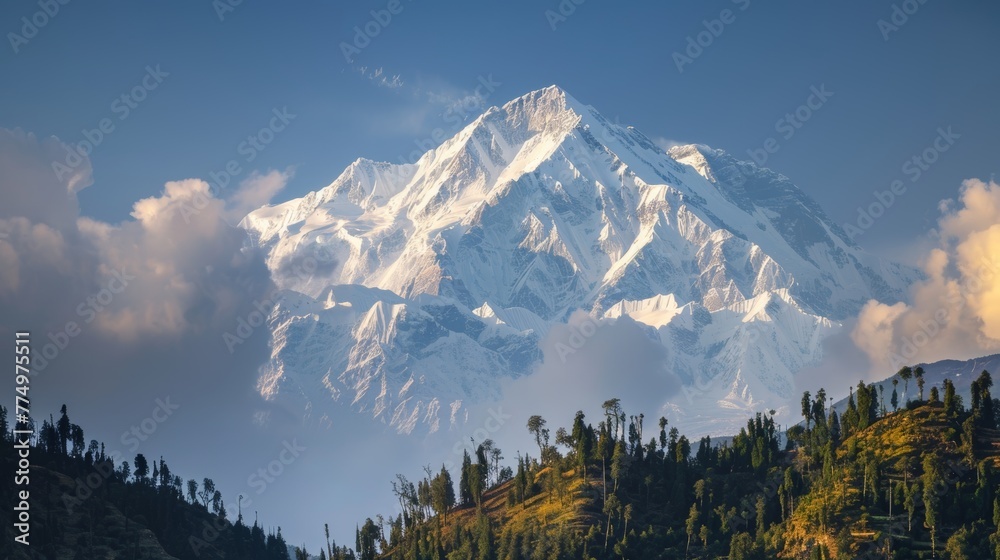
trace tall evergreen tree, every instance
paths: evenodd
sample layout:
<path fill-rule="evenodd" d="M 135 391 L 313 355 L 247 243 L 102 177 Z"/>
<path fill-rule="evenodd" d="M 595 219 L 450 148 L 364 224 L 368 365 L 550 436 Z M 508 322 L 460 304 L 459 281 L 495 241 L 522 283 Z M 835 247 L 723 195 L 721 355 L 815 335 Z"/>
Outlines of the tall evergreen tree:
<path fill-rule="evenodd" d="M 801 409 L 802 415 L 805 420 L 806 424 L 806 430 L 809 431 L 810 429 L 810 422 L 812 415 L 812 406 L 811 395 L 809 391 L 805 391 L 802 396 L 801 403 Z"/>
<path fill-rule="evenodd" d="M 904 381 L 904 386 L 903 399 L 905 402 L 909 402 L 908 387 L 908 381 L 912 378 L 913 374 L 913 369 L 909 366 L 904 366 L 897 372 L 897 376 Z"/>
<path fill-rule="evenodd" d="M 436 514 L 441 516 L 446 522 L 448 510 L 455 505 L 455 496 L 453 484 L 450 474 L 443 464 L 438 474 L 433 480 L 430 486 L 431 502 Z"/>
<path fill-rule="evenodd" d="M 583 411 L 577 411 L 574 420 L 571 438 L 573 442 L 577 468 L 582 475 L 585 482 L 587 478 L 587 463 L 593 451 L 593 433 L 584 422 L 585 418 Z"/>
<path fill-rule="evenodd" d="M 459 490 L 459 500 L 462 505 L 467 505 L 471 504 L 473 500 L 471 475 L 472 465 L 471 458 L 467 450 L 465 450 L 463 456 L 460 479 Z"/>
<path fill-rule="evenodd" d="M 919 393 L 919 399 L 923 402 L 923 392 L 925 383 L 924 376 L 925 371 L 922 367 L 918 366 L 913 369 L 913 375 L 917 381 Z"/>
<path fill-rule="evenodd" d="M 144 482 L 149 472 L 147 459 L 141 453 L 136 455 L 133 463 L 135 467 L 134 475 L 137 481 Z"/>
<path fill-rule="evenodd" d="M 891 396 L 890 403 L 895 413 L 898 409 L 899 402 L 897 390 L 898 383 L 898 379 L 894 378 L 892 380 L 893 390 Z"/>
<path fill-rule="evenodd" d="M 540 460 L 543 460 L 545 455 L 545 448 L 548 443 L 548 430 L 545 428 L 546 422 L 540 415 L 532 415 L 527 422 L 527 428 L 529 432 L 535 439 L 536 444 L 539 448 Z"/>
<path fill-rule="evenodd" d="M 941 459 L 936 452 L 925 454 L 923 461 L 923 472 L 922 480 L 925 523 L 930 532 L 932 547 L 932 553 L 936 555 L 937 531 L 939 523 L 941 495 L 938 489 L 944 482 L 941 467 Z"/>
<path fill-rule="evenodd" d="M 960 397 L 956 395 L 955 384 L 950 380 L 946 378 L 943 382 L 944 388 L 944 393 L 943 402 L 946 414 L 952 417 L 956 417 L 961 409 Z"/>

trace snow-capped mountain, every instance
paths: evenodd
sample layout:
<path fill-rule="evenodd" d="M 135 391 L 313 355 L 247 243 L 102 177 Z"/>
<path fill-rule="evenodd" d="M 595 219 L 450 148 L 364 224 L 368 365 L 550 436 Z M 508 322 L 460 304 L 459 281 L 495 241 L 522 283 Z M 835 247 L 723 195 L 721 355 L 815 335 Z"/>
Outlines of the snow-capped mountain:
<path fill-rule="evenodd" d="M 296 395 L 313 405 L 333 397 L 407 432 L 424 423 L 433 431 L 459 419 L 465 403 L 499 397 L 499 379 L 530 374 L 542 358 L 540 344 L 552 327 L 580 309 L 598 320 L 616 321 L 625 316 L 645 326 L 649 337 L 664 347 L 668 370 L 692 389 L 664 404 L 695 424 L 702 417 L 743 419 L 747 410 L 780 409 L 790 400 L 793 373 L 822 358 L 822 342 L 867 300 L 900 301 L 915 272 L 866 254 L 808 197 L 783 176 L 703 146 L 682 146 L 665 152 L 637 130 L 613 124 L 554 85 L 491 108 L 450 139 L 408 166 L 357 159 L 330 185 L 299 199 L 255 210 L 241 222 L 256 245 L 265 249 L 274 280 L 287 294 L 270 316 L 274 352 L 259 381 L 264 396 Z M 296 265 L 317 253 L 330 257 L 306 274 Z M 708 431 L 723 430 L 718 422 L 703 427 Z"/>

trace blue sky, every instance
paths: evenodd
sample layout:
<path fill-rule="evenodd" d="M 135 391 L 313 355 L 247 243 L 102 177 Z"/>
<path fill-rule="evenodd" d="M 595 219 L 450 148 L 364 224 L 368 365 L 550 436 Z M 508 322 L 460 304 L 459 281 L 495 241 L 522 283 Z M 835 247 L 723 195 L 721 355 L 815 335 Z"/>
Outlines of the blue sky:
<path fill-rule="evenodd" d="M 268 124 L 273 109 L 286 107 L 297 118 L 240 171 L 295 168 L 295 177 L 278 199 L 290 198 L 326 185 L 357 157 L 399 161 L 436 128 L 454 132 L 457 113 L 444 122 L 447 104 L 471 93 L 484 77 L 500 83 L 485 103 L 498 104 L 554 82 L 606 115 L 663 140 L 705 143 L 743 156 L 775 136 L 775 122 L 807 101 L 812 86 L 825 85 L 834 95 L 768 159 L 767 165 L 791 177 L 841 223 L 857 219 L 857 207 L 874 201 L 871 193 L 902 177 L 901 164 L 933 143 L 938 126 L 951 126 L 961 137 L 859 241 L 878 252 L 899 256 L 899 244 L 935 225 L 938 200 L 955 196 L 961 180 L 996 173 L 1000 112 L 992 110 L 1000 81 L 996 61 L 1000 40 L 995 32 L 1000 6 L 987 2 L 927 0 L 897 29 L 880 29 L 879 19 L 892 23 L 894 1 L 864 2 L 850 8 L 828 3 L 701 2 L 615 4 L 598 0 L 494 3 L 483 5 L 402 0 L 388 24 L 348 64 L 341 50 L 389 1 L 353 3 L 305 2 L 294 5 L 244 2 L 224 12 L 211 2 L 67 4 L 14 54 L 10 34 L 0 57 L 4 70 L 0 125 L 75 142 L 106 117 L 117 125 L 92 153 L 95 183 L 80 195 L 83 214 L 115 223 L 126 218 L 135 199 L 156 195 L 167 180 L 207 176 L 241 155 L 239 144 Z M 112 102 L 141 83 L 148 65 L 170 74 L 122 121 Z M 673 57 L 725 10 L 733 12 L 719 35 L 680 73 Z M 40 9 L 31 1 L 4 4 L 5 33 L 21 33 L 22 21 Z M 377 69 L 403 83 L 392 89 L 373 77 Z"/>
<path fill-rule="evenodd" d="M 520 0 L 486 3 L 375 0 L 362 2 L 243 2 L 220 14 L 218 2 L 67 2 L 53 17 L 41 16 L 37 1 L 16 0 L 0 6 L 4 44 L 0 46 L 0 129 L 15 129 L 72 143 L 101 136 L 91 155 L 94 183 L 78 194 L 81 215 L 125 227 L 99 262 L 151 257 L 193 277 L 230 256 L 243 240 L 213 229 L 174 232 L 164 249 L 152 211 L 141 225 L 129 217 L 137 200 L 161 195 L 166 182 L 189 178 L 213 179 L 235 161 L 231 186 L 257 172 L 295 170 L 279 201 L 326 186 L 356 157 L 399 162 L 431 138 L 451 135 L 481 110 L 457 111 L 478 92 L 487 105 L 498 105 L 534 89 L 556 83 L 613 121 L 635 126 L 659 142 L 702 142 L 749 160 L 749 151 L 771 146 L 766 165 L 792 178 L 840 224 L 856 222 L 857 208 L 876 202 L 873 193 L 903 180 L 907 190 L 857 241 L 880 254 L 910 261 L 925 253 L 925 233 L 939 223 L 939 200 L 957 197 L 963 179 L 990 179 L 1000 169 L 1000 112 L 996 108 L 1000 82 L 1000 4 L 969 0 L 872 0 L 852 3 L 739 1 L 614 3 L 602 0 Z M 281 523 L 292 543 L 317 542 L 320 520 L 328 520 L 345 536 L 360 517 L 391 510 L 388 480 L 398 464 L 439 461 L 439 448 L 426 442 L 379 440 L 379 428 L 366 426 L 358 437 L 297 430 L 293 420 L 261 434 L 241 420 L 257 403 L 252 372 L 267 358 L 266 336 L 234 358 L 199 331 L 139 334 L 130 340 L 102 339 L 93 331 L 37 382 L 40 408 L 53 411 L 68 397 L 77 421 L 114 445 L 122 429 L 146 418 L 156 397 L 175 396 L 185 412 L 159 429 L 156 442 L 175 470 L 189 476 L 214 473 L 227 496 L 246 491 L 246 466 L 266 465 L 288 438 L 299 437 L 311 449 L 299 475 L 257 501 L 269 524 Z M 43 274 L 0 303 L 5 317 L 0 333 L 18 327 L 5 318 L 29 318 L 41 332 L 64 326 L 78 300 L 102 286 Z M 343 449 L 374 460 L 342 467 L 353 484 L 334 486 L 330 500 L 314 504 L 315 483 L 343 461 Z M 903 164 L 927 150 L 948 127 L 957 138 L 914 180 Z M 0 192 L 0 219 L 40 199 L 15 189 L 35 187 L 15 174 L 11 192 Z M 170 283 L 153 274 L 148 290 L 123 295 L 135 304 L 169 298 Z M 95 265 L 70 253 L 65 270 L 82 278 L 100 278 Z M 365 26 L 378 32 L 348 62 L 341 51 Z M 77 212 L 74 202 L 32 217 L 52 226 Z M 392 6 L 396 12 L 384 26 L 371 13 Z M 45 21 L 33 34 L 21 18 Z M 0 172 L 5 164 L 5 136 L 0 133 Z M 807 117 L 791 127 L 787 115 L 797 112 Z M 44 301 L 50 316 L 24 302 Z M 254 146 L 246 137 L 259 134 L 268 141 Z M 691 58 L 679 71 L 675 52 Z M 688 53 L 689 39 L 706 45 Z M 814 91 L 832 92 L 820 103 Z"/>

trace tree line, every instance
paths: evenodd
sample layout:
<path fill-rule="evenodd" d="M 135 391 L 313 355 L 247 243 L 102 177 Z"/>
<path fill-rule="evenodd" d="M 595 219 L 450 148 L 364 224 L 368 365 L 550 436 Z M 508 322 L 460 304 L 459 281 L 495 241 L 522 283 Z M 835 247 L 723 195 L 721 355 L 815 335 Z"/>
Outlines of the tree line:
<path fill-rule="evenodd" d="M 887 397 L 882 386 L 861 382 L 851 389 L 842 415 L 822 389 L 802 394 L 802 423 L 782 433 L 774 421 L 775 411 L 755 414 L 733 439 L 717 443 L 707 436 L 693 443 L 662 417 L 650 429 L 643 414 L 628 414 L 619 398 L 604 401 L 600 418 L 590 419 L 580 410 L 566 428 L 551 429 L 542 415 L 530 416 L 524 426 L 537 447 L 537 456 L 518 455 L 510 467 L 501 466 L 503 455 L 491 440 L 471 445 L 454 479 L 446 468 L 425 468 L 425 477 L 413 484 L 400 474 L 392 485 L 403 512 L 395 516 L 368 518 L 357 530 L 356 554 L 360 560 L 461 560 L 661 558 L 728 558 L 732 560 L 761 560 L 781 554 L 791 558 L 1000 558 L 1000 501 L 995 493 L 1000 480 L 991 448 L 999 440 L 990 373 L 984 371 L 974 381 L 968 408 L 950 380 L 931 388 L 925 401 L 925 372 L 919 367 L 900 370 Z M 910 399 L 908 383 L 915 378 L 919 397 Z M 911 432 L 934 437 L 909 440 Z M 902 399 L 896 385 L 904 383 Z"/>

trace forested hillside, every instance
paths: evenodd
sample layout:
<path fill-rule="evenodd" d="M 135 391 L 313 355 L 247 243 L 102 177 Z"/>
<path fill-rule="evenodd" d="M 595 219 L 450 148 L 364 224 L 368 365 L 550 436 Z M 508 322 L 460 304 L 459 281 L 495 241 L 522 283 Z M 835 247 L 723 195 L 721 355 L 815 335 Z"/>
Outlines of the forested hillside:
<path fill-rule="evenodd" d="M 39 429 L 33 422 L 16 424 L 19 430 L 29 429 L 36 433 L 30 439 L 30 520 L 29 547 L 14 541 L 15 529 L 12 523 L 4 523 L 0 557 L 11 560 L 144 559 L 205 559 L 287 560 L 289 554 L 279 530 L 268 535 L 255 521 L 250 527 L 238 516 L 234 524 L 227 517 L 226 505 L 211 479 L 185 481 L 173 473 L 164 458 L 147 458 L 141 453 L 129 459 L 107 453 L 104 445 L 94 440 L 87 442 L 82 428 L 71 421 L 64 405 L 59 417 L 44 420 Z M 15 491 L 25 488 L 13 485 L 17 459 L 5 408 L 0 406 L 0 462 L 3 472 L 11 474 L 0 487 L 0 503 L 15 505 Z"/>
<path fill-rule="evenodd" d="M 693 443 L 662 419 L 650 427 L 643 414 L 629 414 L 615 398 L 603 403 L 604 415 L 594 422 L 579 411 L 568 427 L 554 429 L 539 415 L 527 419 L 526 427 L 539 447 L 537 457 L 517 457 L 513 466 L 501 467 L 502 452 L 490 441 L 480 442 L 474 454 L 466 456 L 459 473 L 426 468 L 426 477 L 413 483 L 400 475 L 392 485 L 403 513 L 393 517 L 366 520 L 357 530 L 356 553 L 361 560 L 384 558 L 403 560 L 444 559 L 512 560 L 529 559 L 793 559 L 1000 559 L 1000 498 L 1000 435 L 990 373 L 982 372 L 973 385 L 970 404 L 964 403 L 949 380 L 926 391 L 921 381 L 919 398 L 907 403 L 861 382 L 852 390 L 843 416 L 831 408 L 824 390 L 802 395 L 803 423 L 780 435 L 770 414 L 757 414 L 731 442 L 715 446 L 708 437 Z M 904 367 L 899 376 L 907 383 L 914 371 Z M 346 557 L 332 550 L 323 550 L 320 557 Z"/>
<path fill-rule="evenodd" d="M 526 418 L 525 427 L 538 447 L 536 456 L 519 456 L 505 464 L 503 452 L 490 440 L 476 443 L 455 472 L 427 467 L 420 481 L 400 476 L 391 484 L 402 514 L 366 520 L 358 525 L 353 549 L 331 542 L 329 527 L 309 550 L 287 548 L 279 530 L 267 535 L 255 519 L 252 525 L 230 512 L 211 479 L 183 481 L 162 458 L 110 456 L 98 441 L 87 442 L 82 428 L 71 422 L 66 407 L 31 431 L 32 547 L 16 544 L 10 523 L 4 529 L 3 557 L 14 559 L 287 559 L 359 560 L 698 559 L 905 559 L 1000 560 L 1000 433 L 990 373 L 984 371 L 973 381 L 970 402 L 965 403 L 949 379 L 927 389 L 916 371 L 906 368 L 898 374 L 907 395 L 908 380 L 917 378 L 918 398 L 903 404 L 895 388 L 890 394 L 860 382 L 852 391 L 843 415 L 833 409 L 823 389 L 801 396 L 803 422 L 782 434 L 770 414 L 756 414 L 734 438 L 718 445 L 707 437 L 693 443 L 661 417 L 656 423 L 624 409 L 618 398 L 605 401 L 601 418 L 590 419 L 579 411 L 564 428 L 555 428 L 539 415 Z M 0 460 L 11 473 L 17 468 L 6 410 L 0 406 Z M 0 499 L 15 504 L 14 485 L 0 485 Z"/>

